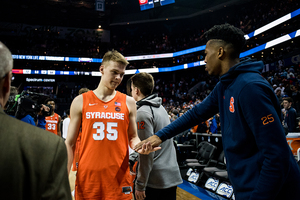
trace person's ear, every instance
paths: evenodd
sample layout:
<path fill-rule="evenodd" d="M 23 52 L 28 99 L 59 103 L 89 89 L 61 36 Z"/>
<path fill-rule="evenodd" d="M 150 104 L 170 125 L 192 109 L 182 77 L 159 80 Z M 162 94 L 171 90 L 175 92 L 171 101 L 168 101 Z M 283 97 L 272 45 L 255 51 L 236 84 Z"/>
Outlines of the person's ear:
<path fill-rule="evenodd" d="M 103 76 L 104 66 L 102 64 L 99 68 L 99 70 Z"/>
<path fill-rule="evenodd" d="M 218 58 L 219 58 L 223 57 L 224 53 L 224 48 L 223 47 L 219 47 L 218 52 Z"/>
<path fill-rule="evenodd" d="M 139 91 L 138 87 L 134 87 L 134 91 L 136 95 L 139 95 L 140 93 L 140 89 Z"/>
<path fill-rule="evenodd" d="M 11 77 L 12 79 L 12 73 L 11 71 L 4 77 L 3 84 L 3 93 L 5 94 L 10 93 Z"/>

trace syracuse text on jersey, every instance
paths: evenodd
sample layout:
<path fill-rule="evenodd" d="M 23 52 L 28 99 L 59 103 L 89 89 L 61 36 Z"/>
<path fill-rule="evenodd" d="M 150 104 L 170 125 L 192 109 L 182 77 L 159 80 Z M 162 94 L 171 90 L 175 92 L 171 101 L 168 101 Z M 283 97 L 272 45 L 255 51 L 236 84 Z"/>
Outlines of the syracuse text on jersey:
<path fill-rule="evenodd" d="M 124 120 L 124 113 L 108 112 L 86 112 L 86 119 L 115 119 Z"/>

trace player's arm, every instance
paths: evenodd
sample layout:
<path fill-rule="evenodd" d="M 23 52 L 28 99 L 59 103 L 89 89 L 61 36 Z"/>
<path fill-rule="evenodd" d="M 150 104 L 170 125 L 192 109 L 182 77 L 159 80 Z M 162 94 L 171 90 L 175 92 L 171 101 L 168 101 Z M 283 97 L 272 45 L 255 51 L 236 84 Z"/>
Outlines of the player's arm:
<path fill-rule="evenodd" d="M 57 131 L 57 135 L 61 137 L 61 117 L 62 116 L 58 115 L 58 124 Z"/>
<path fill-rule="evenodd" d="M 127 96 L 126 101 L 129 112 L 129 118 L 128 135 L 128 139 L 130 147 L 133 149 L 135 145 L 139 143 L 140 141 L 140 140 L 137 134 L 136 117 L 136 105 L 134 99 L 131 97 Z"/>
<path fill-rule="evenodd" d="M 132 149 L 134 149 L 137 144 L 141 142 L 137 134 L 136 119 L 136 107 L 135 100 L 131 97 L 127 96 L 126 101 L 127 106 L 129 111 L 129 119 L 128 134 L 128 138 L 129 144 Z M 161 149 L 161 147 L 155 147 L 154 149 L 149 141 L 148 143 L 144 143 L 137 151 L 138 153 L 143 154 L 148 154 L 151 152 Z"/>
<path fill-rule="evenodd" d="M 66 144 L 68 155 L 68 173 L 69 173 L 71 168 L 74 156 L 74 151 L 79 131 L 81 124 L 82 113 L 83 99 L 82 95 L 78 95 L 73 101 L 71 105 L 70 112 L 70 121 L 68 129 L 67 137 L 65 142 Z"/>
<path fill-rule="evenodd" d="M 198 104 L 182 116 L 167 126 L 160 130 L 152 136 L 144 140 L 138 144 L 136 145 L 134 150 L 137 151 L 143 147 L 141 146 L 146 143 L 150 143 L 152 148 L 154 148 L 154 149 L 159 146 L 162 142 L 173 137 L 178 134 L 179 134 L 188 129 L 204 121 L 219 112 L 218 103 L 218 95 L 220 84 L 217 84 L 217 85 L 214 89 L 204 101 L 200 104 Z"/>
<path fill-rule="evenodd" d="M 43 110 L 47 112 L 51 111 L 49 110 L 51 109 L 43 104 L 41 104 L 41 106 L 40 110 L 38 114 L 37 127 L 39 127 L 45 130 L 46 128 L 46 123 L 45 116 L 43 114 Z"/>

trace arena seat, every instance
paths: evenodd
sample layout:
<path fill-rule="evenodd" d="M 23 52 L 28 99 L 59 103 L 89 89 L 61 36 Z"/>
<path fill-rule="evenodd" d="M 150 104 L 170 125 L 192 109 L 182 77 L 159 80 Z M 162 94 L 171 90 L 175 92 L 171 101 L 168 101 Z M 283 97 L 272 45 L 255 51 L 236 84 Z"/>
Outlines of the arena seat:
<path fill-rule="evenodd" d="M 217 149 L 216 146 L 213 145 L 209 143 L 206 143 L 201 149 L 204 149 L 202 150 L 201 150 L 200 159 L 199 157 L 198 162 L 194 163 L 187 163 L 187 166 L 196 169 L 202 169 L 207 166 L 210 162 L 213 156 L 216 149 Z"/>
<path fill-rule="evenodd" d="M 206 144 L 209 142 L 203 141 L 197 146 L 197 151 L 192 151 L 192 153 L 197 152 L 196 157 L 193 159 L 187 159 L 185 160 L 187 164 L 188 163 L 197 163 L 200 158 L 201 158 L 201 153 L 205 150 Z"/>
<path fill-rule="evenodd" d="M 215 164 L 214 166 L 210 166 L 206 167 L 203 168 L 202 172 L 208 174 L 208 175 L 212 175 L 216 172 L 226 171 L 226 167 L 225 160 L 224 152 L 223 150 L 219 156 L 217 161 L 211 160 L 211 164 L 212 163 L 214 162 Z"/>

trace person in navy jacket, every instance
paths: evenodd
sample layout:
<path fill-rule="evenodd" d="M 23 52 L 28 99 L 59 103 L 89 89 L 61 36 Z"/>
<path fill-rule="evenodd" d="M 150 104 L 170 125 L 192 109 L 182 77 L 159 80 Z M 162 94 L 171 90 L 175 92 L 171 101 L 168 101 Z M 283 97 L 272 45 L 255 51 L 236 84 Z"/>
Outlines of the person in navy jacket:
<path fill-rule="evenodd" d="M 284 115 L 284 124 L 288 127 L 288 131 L 291 132 L 296 132 L 297 122 L 297 113 L 295 109 L 292 106 L 293 101 L 291 97 L 287 97 L 283 99 L 283 105 L 285 114 Z"/>
<path fill-rule="evenodd" d="M 295 159 L 287 143 L 281 121 L 281 111 L 279 103 L 270 84 L 260 75 L 263 68 L 263 62 L 259 61 L 254 61 L 247 58 L 241 61 L 239 56 L 245 42 L 244 33 L 239 29 L 227 24 L 215 26 L 206 32 L 205 36 L 208 41 L 206 45 L 205 54 L 206 71 L 208 71 L 209 75 L 219 76 L 220 80 L 213 90 L 205 100 L 169 125 L 159 131 L 154 135 L 138 144 L 134 150 L 139 150 L 142 144 L 150 142 L 154 148 L 167 139 L 207 119 L 220 112 L 223 147 L 227 163 L 228 175 L 233 187 L 235 196 L 237 200 L 253 199 L 262 199 L 275 200 L 279 199 L 300 200 L 300 194 L 298 191 L 300 187 L 300 171 Z"/>

